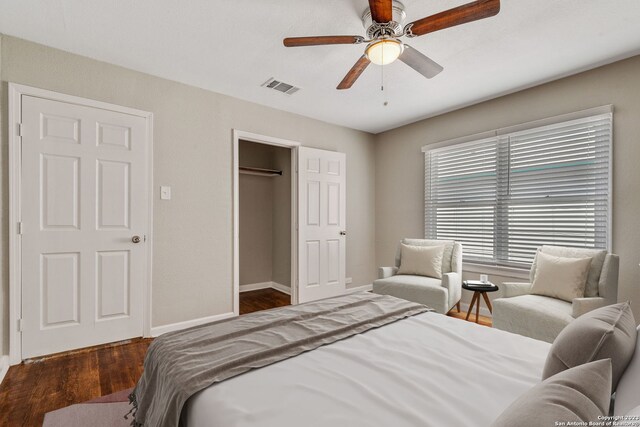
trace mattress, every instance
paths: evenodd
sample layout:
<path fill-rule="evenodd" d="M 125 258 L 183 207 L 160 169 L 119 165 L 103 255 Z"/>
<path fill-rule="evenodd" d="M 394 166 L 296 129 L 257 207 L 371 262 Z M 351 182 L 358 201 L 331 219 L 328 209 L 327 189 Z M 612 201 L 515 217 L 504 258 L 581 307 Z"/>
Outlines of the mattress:
<path fill-rule="evenodd" d="M 446 426 L 451 427 L 488 426 L 511 402 L 540 381 L 542 369 L 551 344 L 434 313 L 424 313 L 346 339 L 260 369 L 255 370 L 214 385 L 189 398 L 182 412 L 183 425 L 190 427 L 219 427 L 380 426 Z"/>

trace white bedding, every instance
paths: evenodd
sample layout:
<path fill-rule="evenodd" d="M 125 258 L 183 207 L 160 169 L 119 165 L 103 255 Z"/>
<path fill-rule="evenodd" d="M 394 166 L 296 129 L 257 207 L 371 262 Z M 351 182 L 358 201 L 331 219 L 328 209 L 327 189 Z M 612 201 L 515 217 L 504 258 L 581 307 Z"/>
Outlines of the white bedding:
<path fill-rule="evenodd" d="M 187 403 L 182 414 L 186 427 L 218 427 L 385 426 L 486 427 L 516 398 L 540 381 L 542 369 L 551 344 L 434 313 L 425 313 L 334 343 L 286 360 L 236 377 L 210 387 L 195 395 Z"/>

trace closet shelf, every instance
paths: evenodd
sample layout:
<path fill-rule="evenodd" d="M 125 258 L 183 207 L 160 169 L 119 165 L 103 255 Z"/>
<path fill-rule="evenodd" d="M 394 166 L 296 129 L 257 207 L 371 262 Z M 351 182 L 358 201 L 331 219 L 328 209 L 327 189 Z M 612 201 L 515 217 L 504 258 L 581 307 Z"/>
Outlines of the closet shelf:
<path fill-rule="evenodd" d="M 254 175 L 271 177 L 283 175 L 281 170 L 268 169 L 251 167 L 247 167 L 239 166 L 239 173 L 241 174 Z"/>

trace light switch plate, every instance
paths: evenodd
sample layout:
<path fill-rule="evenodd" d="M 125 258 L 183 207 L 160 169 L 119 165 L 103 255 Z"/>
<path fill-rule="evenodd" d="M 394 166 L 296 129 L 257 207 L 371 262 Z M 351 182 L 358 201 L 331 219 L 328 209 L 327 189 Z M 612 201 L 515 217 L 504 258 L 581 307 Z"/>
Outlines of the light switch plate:
<path fill-rule="evenodd" d="M 171 187 L 169 186 L 161 186 L 160 189 L 160 196 L 161 200 L 170 200 L 171 198 Z"/>

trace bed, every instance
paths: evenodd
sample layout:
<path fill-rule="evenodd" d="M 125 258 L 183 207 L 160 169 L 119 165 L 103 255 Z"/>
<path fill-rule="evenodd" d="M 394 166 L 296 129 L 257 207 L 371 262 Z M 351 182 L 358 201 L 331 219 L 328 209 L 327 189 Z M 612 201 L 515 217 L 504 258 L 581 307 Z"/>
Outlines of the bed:
<path fill-rule="evenodd" d="M 640 414 L 640 342 L 629 303 L 622 303 L 602 308 L 580 318 L 553 344 L 437 314 L 423 305 L 385 295 L 359 293 L 256 313 L 164 335 L 153 342 L 146 356 L 144 373 L 130 396 L 135 425 L 172 427 L 179 424 L 187 427 L 408 426 L 489 427 L 497 418 L 518 419 L 519 410 L 538 406 L 546 414 L 558 418 L 590 420 L 607 413 L 611 388 L 605 386 L 620 379 L 612 414 Z M 580 381 L 588 380 L 584 390 L 574 383 L 575 372 L 580 372 Z M 572 410 L 586 404 L 594 410 L 581 415 Z M 558 372 L 552 372 L 557 361 L 565 363 Z M 605 373 L 605 364 L 593 360 L 607 359 L 609 374 Z M 545 411 L 550 403 L 557 411 Z M 602 374 L 594 378 L 596 366 Z M 579 405 L 570 399 L 577 394 Z"/>
<path fill-rule="evenodd" d="M 487 426 L 515 399 L 540 381 L 541 373 L 550 344 L 431 312 L 403 319 L 396 322 L 235 377 L 208 388 L 191 397 L 182 411 L 182 424 L 189 427 L 232 426 L 251 427 L 348 426 Z"/>

